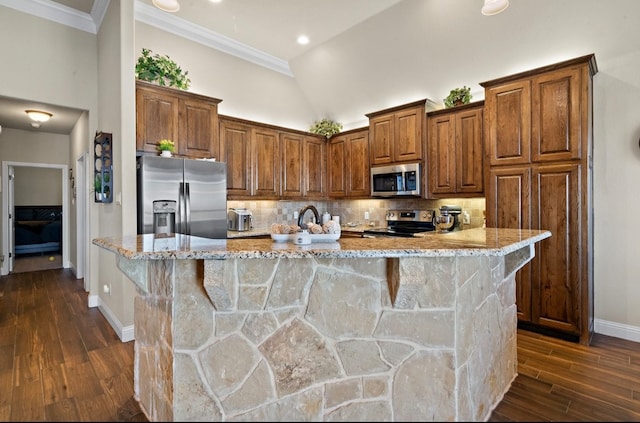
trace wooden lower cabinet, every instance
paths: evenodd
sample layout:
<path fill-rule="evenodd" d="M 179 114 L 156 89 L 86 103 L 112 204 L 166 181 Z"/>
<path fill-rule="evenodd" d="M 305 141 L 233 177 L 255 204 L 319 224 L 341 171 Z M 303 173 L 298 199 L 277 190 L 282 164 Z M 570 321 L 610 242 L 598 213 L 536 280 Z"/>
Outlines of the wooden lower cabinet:
<path fill-rule="evenodd" d="M 499 168 L 491 168 L 489 172 L 486 201 L 487 217 L 487 227 L 522 229 L 527 229 L 531 227 L 531 169 L 523 167 L 501 167 Z M 532 296 L 531 289 L 531 261 L 521 268 L 516 274 L 516 297 L 517 313 L 519 321 L 531 321 Z"/>
<path fill-rule="evenodd" d="M 549 230 L 553 236 L 536 244 L 535 258 L 516 273 L 516 303 L 519 322 L 553 331 L 577 342 L 583 334 L 584 317 L 581 312 L 588 284 L 582 282 L 586 276 L 582 274 L 587 255 L 582 239 L 587 236 L 587 224 L 582 217 L 582 204 L 587 204 L 580 182 L 585 176 L 583 166 L 575 162 L 533 165 L 532 166 L 496 167 L 490 169 L 486 202 L 488 227 Z"/>
<path fill-rule="evenodd" d="M 328 150 L 328 195 L 332 198 L 367 198 L 371 196 L 370 185 L 369 146 L 368 129 L 358 129 L 333 136 L 329 141 Z"/>
<path fill-rule="evenodd" d="M 586 229 L 580 217 L 581 205 L 586 203 L 582 197 L 580 186 L 582 166 L 576 163 L 557 163 L 546 165 L 537 165 L 532 168 L 532 225 L 533 229 L 546 229 L 552 232 L 551 237 L 536 244 L 536 256 L 532 262 L 532 302 L 531 319 L 532 323 L 577 336 L 581 335 L 581 311 L 582 290 L 588 288 L 581 283 L 583 263 L 587 260 L 586 253 L 581 244 L 583 236 L 586 236 Z"/>

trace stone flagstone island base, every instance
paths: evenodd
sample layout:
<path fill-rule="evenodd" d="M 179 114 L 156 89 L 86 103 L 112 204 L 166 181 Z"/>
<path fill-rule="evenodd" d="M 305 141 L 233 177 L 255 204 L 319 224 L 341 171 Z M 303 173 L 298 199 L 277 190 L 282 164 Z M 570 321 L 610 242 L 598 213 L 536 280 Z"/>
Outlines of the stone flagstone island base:
<path fill-rule="evenodd" d="M 138 285 L 139 296 L 135 303 L 135 390 L 138 402 L 151 421 L 486 421 L 517 374 L 516 341 L 515 271 L 534 256 L 533 242 L 499 255 L 459 255 L 450 250 L 428 257 L 353 257 L 348 254 L 267 254 L 270 258 L 184 259 L 133 259 L 118 255 L 118 267 Z"/>

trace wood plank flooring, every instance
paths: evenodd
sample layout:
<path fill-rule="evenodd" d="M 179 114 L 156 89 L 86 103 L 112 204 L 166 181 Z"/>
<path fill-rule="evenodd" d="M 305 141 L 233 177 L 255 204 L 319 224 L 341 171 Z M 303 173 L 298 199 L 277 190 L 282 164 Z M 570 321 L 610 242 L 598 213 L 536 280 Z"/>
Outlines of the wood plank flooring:
<path fill-rule="evenodd" d="M 87 307 L 87 298 L 82 279 L 77 280 L 67 268 L 15 274 L 0 277 L 0 421 L 147 421 L 133 398 L 133 370 L 134 342 L 122 343 L 99 310 Z M 494 422 L 543 421 L 640 421 L 640 344 L 616 338 L 595 334 L 592 345 L 586 346 L 530 332 L 518 330 L 518 375 L 489 420 Z"/>
<path fill-rule="evenodd" d="M 84 291 L 82 279 L 77 280 L 67 268 L 34 272 L 14 273 L 0 278 L 0 421 L 146 421 L 133 399 L 133 369 L 134 341 L 123 344 L 97 308 L 88 308 L 88 294 Z"/>
<path fill-rule="evenodd" d="M 622 339 L 596 334 L 590 347 L 525 331 L 518 330 L 518 375 L 501 402 L 493 412 L 489 421 L 626 421 L 640 421 L 640 344 Z"/>

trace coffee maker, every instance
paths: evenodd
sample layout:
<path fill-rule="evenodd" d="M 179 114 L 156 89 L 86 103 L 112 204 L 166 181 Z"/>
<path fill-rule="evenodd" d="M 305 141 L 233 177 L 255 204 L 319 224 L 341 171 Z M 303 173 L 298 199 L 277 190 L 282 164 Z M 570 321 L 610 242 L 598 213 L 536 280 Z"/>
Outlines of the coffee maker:
<path fill-rule="evenodd" d="M 437 227 L 440 232 L 450 232 L 457 231 L 461 230 L 461 223 L 459 217 L 462 212 L 462 207 L 455 205 L 444 205 L 440 207 L 440 215 L 436 219 Z"/>

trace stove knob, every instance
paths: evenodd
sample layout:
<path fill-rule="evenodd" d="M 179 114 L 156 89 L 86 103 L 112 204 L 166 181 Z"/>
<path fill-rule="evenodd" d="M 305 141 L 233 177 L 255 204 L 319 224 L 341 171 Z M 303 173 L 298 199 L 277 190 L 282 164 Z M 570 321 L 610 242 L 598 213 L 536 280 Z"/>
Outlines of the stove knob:
<path fill-rule="evenodd" d="M 388 212 L 387 214 L 387 218 L 391 218 L 394 217 L 395 213 L 393 212 Z"/>

